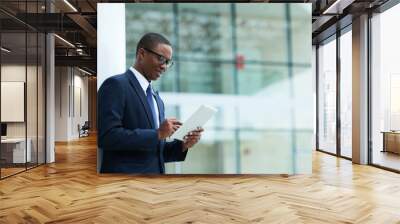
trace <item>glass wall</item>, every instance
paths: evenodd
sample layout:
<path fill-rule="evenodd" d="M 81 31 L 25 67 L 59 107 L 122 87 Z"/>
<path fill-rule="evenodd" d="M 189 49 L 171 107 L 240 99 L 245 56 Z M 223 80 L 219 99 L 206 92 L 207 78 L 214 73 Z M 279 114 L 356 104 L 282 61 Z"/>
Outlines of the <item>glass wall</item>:
<path fill-rule="evenodd" d="M 45 58 L 45 38 L 44 34 L 32 27 L 12 17 L 1 12 L 0 17 L 1 21 L 8 21 L 1 23 L 0 35 L 1 55 L 0 59 L 1 73 L 0 77 L 1 85 L 1 125 L 0 164 L 0 177 L 3 178 L 36 166 L 45 162 L 45 76 L 44 72 Z M 19 1 L 16 9 L 21 16 L 24 12 L 35 13 L 43 12 L 43 1 L 27 2 Z M 15 8 L 15 2 L 8 1 L 0 3 L 0 6 L 5 6 Z"/>
<path fill-rule="evenodd" d="M 311 61 L 312 67 L 313 87 L 314 91 L 313 98 L 313 128 L 313 141 L 312 139 L 313 145 L 313 150 L 315 150 L 318 148 L 317 145 L 317 139 L 318 125 L 318 121 L 317 116 L 318 118 L 317 95 L 317 73 L 318 75 L 317 68 L 317 47 L 314 43 L 312 46 L 312 63 Z"/>
<path fill-rule="evenodd" d="M 25 103 L 26 81 L 26 60 L 27 56 L 26 49 L 26 32 L 20 32 L 8 33 L 2 32 L 1 37 L 1 45 L 3 49 L 1 53 L 1 108 L 2 139 L 1 142 L 1 176 L 3 177 L 25 170 L 25 165 L 26 158 L 30 154 L 26 155 L 26 132 Z"/>
<path fill-rule="evenodd" d="M 318 47 L 318 56 L 317 60 L 318 68 L 318 143 L 318 149 L 325 152 L 336 154 L 338 149 L 341 157 L 352 158 L 352 27 L 349 25 L 340 31 L 340 36 L 334 35 L 323 41 Z M 336 125 L 338 120 L 340 120 L 340 125 Z M 339 60 L 336 56 L 339 55 Z M 338 93 L 338 86 L 340 91 Z M 340 105 L 337 104 L 339 100 Z M 338 81 L 338 75 L 340 78 Z M 338 115 L 338 109 L 340 112 Z"/>
<path fill-rule="evenodd" d="M 166 106 L 166 117 L 176 116 L 184 122 L 202 103 L 217 107 L 218 113 L 207 123 L 201 142 L 190 150 L 184 163 L 167 164 L 167 173 L 310 173 L 313 126 L 313 96 L 311 62 L 311 4 L 208 4 L 202 3 L 200 8 L 198 4 L 126 4 L 127 67 L 134 63 L 136 45 L 140 37 L 147 32 L 159 32 L 166 36 L 173 44 L 175 65 L 155 83 L 155 88 L 159 90 Z M 142 25 L 146 20 L 146 26 Z"/>
<path fill-rule="evenodd" d="M 341 121 L 340 129 L 340 141 L 341 145 L 340 150 L 342 156 L 350 158 L 352 157 L 352 37 L 351 26 L 345 29 L 345 33 L 340 36 L 340 123 Z"/>
<path fill-rule="evenodd" d="M 318 135 L 318 144 L 320 150 L 336 154 L 336 117 L 336 79 L 337 75 L 336 68 L 336 36 L 334 36 L 325 43 L 319 44 L 318 53 L 318 106 L 319 110 Z"/>
<path fill-rule="evenodd" d="M 400 5 L 397 5 L 382 13 L 374 15 L 371 20 L 372 24 L 372 54 L 371 101 L 372 106 L 371 117 L 372 123 L 371 127 L 372 141 L 372 163 L 381 166 L 397 170 L 400 170 L 400 77 L 400 65 L 398 59 L 398 53 L 400 50 L 400 43 L 399 45 L 400 34 L 397 29 L 400 18 Z"/>

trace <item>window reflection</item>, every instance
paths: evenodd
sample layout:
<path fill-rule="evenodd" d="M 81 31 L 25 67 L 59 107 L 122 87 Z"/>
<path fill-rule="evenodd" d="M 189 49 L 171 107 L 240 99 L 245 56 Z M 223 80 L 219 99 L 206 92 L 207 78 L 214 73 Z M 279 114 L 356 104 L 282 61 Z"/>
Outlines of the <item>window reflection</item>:
<path fill-rule="evenodd" d="M 323 45 L 319 46 L 318 51 L 319 69 L 318 73 L 319 75 L 318 79 L 319 91 L 319 100 L 318 104 L 319 110 L 319 140 L 318 138 L 319 145 L 319 149 L 332 153 L 336 153 L 336 41 L 333 36 L 333 40 Z"/>
<path fill-rule="evenodd" d="M 341 124 L 341 155 L 350 158 L 352 157 L 352 34 L 351 30 L 344 34 L 340 38 L 340 64 L 341 62 L 340 69 L 340 95 L 340 104 L 341 102 L 340 108 L 341 112 L 340 116 Z"/>
<path fill-rule="evenodd" d="M 173 43 L 175 66 L 155 83 L 166 105 L 166 115 L 177 117 L 183 121 L 202 104 L 208 104 L 219 109 L 217 115 L 207 123 L 202 141 L 189 153 L 185 162 L 166 165 L 167 173 L 311 173 L 312 107 L 311 45 L 309 46 L 311 30 L 311 8 L 309 4 L 208 4 L 202 3 L 200 8 L 195 4 L 163 4 L 159 6 L 147 4 L 126 4 L 126 13 L 127 59 L 129 67 L 134 57 L 133 51 L 139 38 L 146 32 L 161 32 Z M 166 22 L 161 31 L 157 28 L 162 20 Z M 293 44 L 292 52 L 288 52 L 288 40 Z M 153 16 L 151 21 L 146 21 L 147 15 Z M 147 25 L 141 25 L 145 20 Z"/>
<path fill-rule="evenodd" d="M 376 52 L 372 56 L 371 104 L 372 112 L 371 110 L 372 123 L 371 127 L 372 137 L 372 163 L 378 165 L 396 170 L 400 170 L 400 107 L 399 101 L 400 91 L 400 65 L 398 61 L 398 54 L 400 47 L 398 41 L 400 37 L 400 33 L 393 27 L 397 27 L 400 20 L 400 5 L 397 5 L 382 13 L 376 15 L 371 19 L 372 27 L 372 52 Z"/>
<path fill-rule="evenodd" d="M 32 142 L 30 140 L 26 141 L 26 126 L 25 109 L 26 73 L 26 35 L 24 32 L 18 33 L 3 33 L 1 35 L 1 45 L 6 47 L 10 52 L 1 51 L 1 91 L 2 103 L 0 108 L 1 110 L 1 122 L 6 125 L 6 133 L 1 141 L 1 162 L 2 160 L 1 176 L 5 177 L 25 170 L 25 163 L 31 161 L 31 154 L 30 147 Z M 13 109 L 17 110 L 15 113 Z M 11 100 L 6 100 L 12 98 Z"/>
<path fill-rule="evenodd" d="M 8 23 L 2 23 L 0 34 L 0 44 L 2 48 L 1 53 L 0 63 L 1 67 L 1 110 L 2 138 L 0 148 L 0 177 L 3 178 L 36 166 L 45 162 L 45 81 L 44 75 L 45 71 L 44 67 L 45 63 L 45 35 L 39 31 L 16 20 L 0 12 L 0 18 L 6 20 Z M 5 2 L 1 1 L 1 6 L 6 7 L 15 11 L 17 17 L 24 16 L 26 12 L 31 13 L 43 13 L 45 9 L 42 7 L 45 1 L 25 2 Z"/>

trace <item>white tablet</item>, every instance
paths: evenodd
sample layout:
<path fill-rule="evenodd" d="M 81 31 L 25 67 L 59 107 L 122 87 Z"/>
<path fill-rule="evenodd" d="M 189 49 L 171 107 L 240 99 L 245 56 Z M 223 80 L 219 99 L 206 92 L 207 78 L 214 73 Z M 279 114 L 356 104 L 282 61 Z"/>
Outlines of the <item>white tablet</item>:
<path fill-rule="evenodd" d="M 189 132 L 194 130 L 198 127 L 203 127 L 206 123 L 217 111 L 217 109 L 207 105 L 201 105 L 183 124 L 178 130 L 176 130 L 172 136 L 170 136 L 171 139 L 175 139 L 182 140 L 183 142 L 183 137 L 189 133 Z"/>

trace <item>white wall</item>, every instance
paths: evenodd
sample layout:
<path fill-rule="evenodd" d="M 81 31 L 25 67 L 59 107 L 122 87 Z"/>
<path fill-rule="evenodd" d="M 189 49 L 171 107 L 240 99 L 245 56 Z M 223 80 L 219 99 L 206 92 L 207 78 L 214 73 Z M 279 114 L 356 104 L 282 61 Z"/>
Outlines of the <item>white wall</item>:
<path fill-rule="evenodd" d="M 99 89 L 103 81 L 110 76 L 125 72 L 126 68 L 126 49 L 125 26 L 125 4 L 109 3 L 99 3 L 97 6 L 98 13 L 97 14 L 97 88 Z"/>
<path fill-rule="evenodd" d="M 46 75 L 45 79 L 46 83 L 46 127 L 46 163 L 55 162 L 55 42 L 53 34 L 50 33 L 46 35 Z M 54 11 L 53 5 L 49 1 L 45 4 L 50 10 L 50 12 Z"/>
<path fill-rule="evenodd" d="M 2 81 L 21 82 L 27 83 L 26 82 L 25 78 L 26 74 L 26 70 L 29 74 L 36 73 L 36 67 L 30 66 L 25 67 L 25 65 L 2 65 L 1 70 Z M 28 126 L 28 137 L 30 133 L 36 132 L 36 125 L 31 123 L 33 120 L 35 124 L 37 118 L 36 113 L 33 113 L 33 111 L 37 112 L 36 111 L 37 104 L 36 103 L 36 88 L 27 88 L 27 104 L 32 108 L 27 109 L 27 119 L 29 123 Z M 25 130 L 26 122 L 8 122 L 7 133 L 7 137 L 25 137 Z M 36 81 L 28 80 L 30 85 L 36 86 Z M 1 108 L 1 110 L 10 110 L 10 108 Z M 24 107 L 22 107 L 23 112 L 24 114 Z M 32 102 L 35 102 L 35 103 L 31 105 Z"/>
<path fill-rule="evenodd" d="M 385 102 L 381 109 L 382 109 L 384 127 L 380 130 L 388 131 L 386 130 L 396 130 L 400 129 L 400 112 L 398 111 L 396 103 L 399 97 L 397 92 L 398 86 L 395 81 L 400 76 L 400 66 L 398 54 L 400 50 L 400 46 L 398 43 L 400 36 L 400 32 L 396 28 L 400 19 L 400 5 L 397 5 L 381 14 L 380 29 L 379 31 L 381 44 L 380 49 L 381 64 L 380 71 L 381 87 L 383 91 L 381 93 L 381 102 Z"/>
<path fill-rule="evenodd" d="M 69 67 L 56 67 L 55 100 L 55 114 L 56 126 L 55 141 L 67 141 L 79 138 L 78 128 L 78 124 L 83 125 L 88 119 L 88 78 L 77 69 Z M 82 106 L 82 113 L 80 113 L 79 106 Z"/>
<path fill-rule="evenodd" d="M 97 89 L 99 89 L 104 80 L 110 76 L 122 73 L 126 70 L 126 54 L 125 21 L 125 4 L 121 3 L 99 3 L 97 6 Z M 101 151 L 98 150 L 97 157 L 97 168 L 101 167 L 102 156 Z"/>
<path fill-rule="evenodd" d="M 26 84 L 25 77 L 25 69 L 29 69 L 27 70 L 30 71 L 34 68 L 30 66 L 26 67 L 21 65 L 2 65 L 1 74 L 2 74 L 1 81 L 1 120 L 4 122 L 20 123 L 24 123 L 25 118 L 24 115 L 25 109 L 25 105 L 24 101 L 25 97 L 24 93 L 25 93 L 24 85 Z M 24 136 L 26 134 L 20 133 Z"/>
<path fill-rule="evenodd" d="M 75 69 L 74 72 L 74 83 L 73 81 L 74 90 L 72 98 L 75 101 L 70 106 L 74 105 L 72 109 L 72 123 L 71 127 L 72 127 L 70 134 L 73 138 L 77 138 L 79 137 L 78 128 L 78 123 L 81 127 L 83 125 L 85 121 L 88 121 L 88 77 L 86 76 L 82 76 L 83 73 L 80 73 L 79 71 Z M 80 111 L 81 108 L 81 113 Z"/>
<path fill-rule="evenodd" d="M 68 71 L 68 67 L 56 67 L 55 70 L 56 75 L 55 76 L 55 133 L 55 141 L 67 141 L 68 137 L 67 132 L 67 127 L 68 107 L 68 75 L 67 77 Z"/>
<path fill-rule="evenodd" d="M 368 42 L 367 37 L 368 19 L 367 15 L 362 15 L 354 19 L 353 18 L 352 29 L 352 97 L 352 162 L 359 164 L 367 164 L 368 146 L 368 85 L 367 68 Z"/>
<path fill-rule="evenodd" d="M 400 66 L 398 54 L 400 50 L 400 46 L 398 41 L 400 37 L 397 27 L 400 20 L 400 5 L 397 5 L 392 8 L 380 14 L 374 14 L 371 21 L 372 37 L 372 72 L 371 76 L 372 80 L 372 132 L 373 152 L 379 152 L 383 149 L 382 131 L 396 130 L 400 129 L 400 112 L 398 104 L 399 104 L 399 94 L 392 90 L 400 89 L 396 87 L 395 78 L 400 76 Z"/>
<path fill-rule="evenodd" d="M 21 114 L 18 116 L 22 119 L 17 122 L 7 122 L 7 137 L 14 138 L 24 138 L 25 134 L 29 140 L 31 151 L 32 161 L 36 161 L 38 151 L 39 155 L 38 157 L 40 163 L 44 163 L 44 144 L 45 146 L 44 137 L 45 132 L 44 127 L 45 124 L 44 109 L 45 92 L 44 87 L 44 75 L 40 66 L 38 67 L 29 65 L 27 66 L 19 64 L 4 64 L 1 66 L 2 84 L 3 88 L 3 82 L 20 82 L 20 84 L 24 83 L 26 90 L 26 100 L 24 96 L 19 97 L 22 102 L 13 101 L 9 104 L 16 103 L 20 104 L 19 107 L 15 107 L 3 105 L 2 101 L 2 114 L 7 113 L 12 113 Z M 7 94 L 13 94 L 10 92 L 5 91 L 6 89 L 2 88 L 2 98 L 8 98 Z M 21 89 L 18 90 L 20 94 L 24 95 L 24 85 Z M 24 117 L 26 111 L 26 121 Z"/>

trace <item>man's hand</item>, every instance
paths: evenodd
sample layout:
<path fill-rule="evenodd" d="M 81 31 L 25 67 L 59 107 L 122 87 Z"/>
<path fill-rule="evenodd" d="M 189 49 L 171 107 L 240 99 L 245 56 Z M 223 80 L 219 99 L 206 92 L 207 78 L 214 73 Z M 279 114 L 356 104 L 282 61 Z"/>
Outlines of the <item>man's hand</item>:
<path fill-rule="evenodd" d="M 165 119 L 163 123 L 162 123 L 157 131 L 158 133 L 158 139 L 161 140 L 166 138 L 172 135 L 182 124 L 182 123 L 177 120 L 175 119 L 177 118 L 168 118 L 170 119 Z"/>
<path fill-rule="evenodd" d="M 204 130 L 203 128 L 199 127 L 197 129 L 190 132 L 184 137 L 183 146 L 183 151 L 185 151 L 189 148 L 190 148 L 194 145 L 200 140 L 201 136 L 201 134 Z"/>

